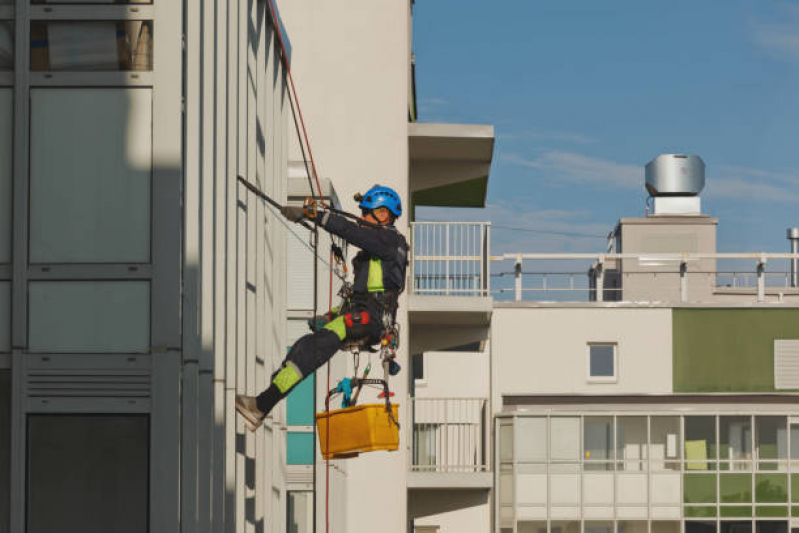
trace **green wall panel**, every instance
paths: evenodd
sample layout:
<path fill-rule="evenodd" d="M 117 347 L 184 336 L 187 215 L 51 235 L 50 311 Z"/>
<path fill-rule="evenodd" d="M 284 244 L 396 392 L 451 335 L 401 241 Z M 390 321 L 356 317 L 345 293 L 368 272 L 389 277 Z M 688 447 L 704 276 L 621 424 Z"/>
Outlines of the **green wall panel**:
<path fill-rule="evenodd" d="M 788 511 L 787 507 L 763 507 L 761 506 L 756 508 L 756 517 L 788 517 Z"/>
<path fill-rule="evenodd" d="M 720 507 L 720 517 L 752 517 L 753 511 L 751 506 L 731 506 L 729 507 Z"/>
<path fill-rule="evenodd" d="M 693 518 L 708 518 L 716 516 L 716 507 L 685 507 L 685 516 Z"/>
<path fill-rule="evenodd" d="M 709 503 L 714 503 L 717 501 L 716 496 L 716 474 L 686 474 L 683 476 L 684 494 L 684 501 L 686 504 Z"/>
<path fill-rule="evenodd" d="M 786 503 L 788 500 L 788 480 L 786 474 L 756 474 L 755 483 L 755 495 L 757 503 Z"/>
<path fill-rule="evenodd" d="M 723 503 L 748 503 L 752 501 L 752 474 L 724 474 L 720 476 L 720 501 Z"/>
<path fill-rule="evenodd" d="M 683 393 L 694 392 L 774 392 L 773 340 L 778 339 L 799 339 L 799 309 L 681 309 L 673 309 L 674 391 Z"/>
<path fill-rule="evenodd" d="M 314 452 L 313 443 L 314 436 L 313 433 L 308 433 L 288 432 L 286 436 L 287 464 L 292 465 L 309 465 L 313 464 L 313 456 Z"/>

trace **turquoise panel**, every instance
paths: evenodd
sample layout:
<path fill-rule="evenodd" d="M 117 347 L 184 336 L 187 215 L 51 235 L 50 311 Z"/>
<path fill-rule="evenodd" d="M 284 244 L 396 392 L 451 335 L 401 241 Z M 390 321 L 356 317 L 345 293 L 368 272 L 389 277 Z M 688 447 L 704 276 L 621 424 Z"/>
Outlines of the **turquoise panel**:
<path fill-rule="evenodd" d="M 312 375 L 300 383 L 291 391 L 287 397 L 287 425 L 313 426 L 314 422 L 314 407 L 313 403 L 314 389 L 314 376 Z"/>
<path fill-rule="evenodd" d="M 286 440 L 287 452 L 287 465 L 309 465 L 313 464 L 313 433 L 308 433 L 288 432 Z"/>

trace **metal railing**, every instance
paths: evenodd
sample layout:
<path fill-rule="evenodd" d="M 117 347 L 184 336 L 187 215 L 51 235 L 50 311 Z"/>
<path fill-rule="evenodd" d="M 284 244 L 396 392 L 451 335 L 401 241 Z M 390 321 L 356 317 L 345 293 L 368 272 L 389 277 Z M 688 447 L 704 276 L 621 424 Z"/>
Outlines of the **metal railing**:
<path fill-rule="evenodd" d="M 489 424 L 487 398 L 411 398 L 412 436 L 410 467 L 412 471 L 425 472 L 484 472 L 490 470 L 487 445 Z"/>
<path fill-rule="evenodd" d="M 777 293 L 778 300 L 787 295 L 799 296 L 799 288 L 793 287 L 790 272 L 766 270 L 767 264 L 785 262 L 798 256 L 786 253 L 612 253 L 600 254 L 578 253 L 536 253 L 532 254 L 507 254 L 490 257 L 496 266 L 512 264 L 512 268 L 493 272 L 492 277 L 506 279 L 495 284 L 493 294 L 499 297 L 506 293 L 513 301 L 534 300 L 577 301 L 613 301 L 628 300 L 692 302 L 718 300 L 735 294 L 740 297 L 751 295 L 752 301 L 765 302 L 767 293 Z M 555 262 L 561 271 L 525 270 L 525 265 Z M 734 261 L 739 266 L 734 270 L 720 270 L 716 268 L 717 261 Z M 575 271 L 574 263 L 584 267 L 583 272 Z M 745 270 L 741 263 L 749 263 L 751 270 Z"/>
<path fill-rule="evenodd" d="M 490 223 L 484 222 L 412 222 L 411 227 L 411 244 L 412 256 L 411 267 L 412 291 L 417 294 L 457 296 L 488 296 L 490 291 L 489 281 Z"/>

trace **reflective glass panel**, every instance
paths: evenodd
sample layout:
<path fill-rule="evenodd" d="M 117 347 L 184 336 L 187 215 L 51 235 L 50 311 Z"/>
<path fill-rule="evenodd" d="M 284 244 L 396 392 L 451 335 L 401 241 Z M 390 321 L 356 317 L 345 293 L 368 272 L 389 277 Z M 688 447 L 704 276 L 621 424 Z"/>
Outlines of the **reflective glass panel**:
<path fill-rule="evenodd" d="M 12 223 L 12 185 L 13 159 L 12 155 L 13 149 L 13 88 L 0 88 L 0 263 L 11 263 Z"/>
<path fill-rule="evenodd" d="M 31 71 L 152 71 L 153 34 L 151 21 L 31 21 L 30 65 Z"/>
<path fill-rule="evenodd" d="M 309 491 L 289 491 L 288 496 L 288 533 L 311 533 L 313 530 L 313 493 Z"/>
<path fill-rule="evenodd" d="M 28 421 L 28 492 L 27 507 L 28 533 L 50 533 L 56 531 L 135 533 L 145 533 L 148 529 L 149 448 L 149 417 L 145 415 L 30 415 Z"/>
<path fill-rule="evenodd" d="M 0 531 L 7 531 L 9 527 L 10 501 L 10 446 L 11 442 L 10 435 L 11 424 L 10 415 L 11 391 L 10 370 L 0 370 Z"/>
<path fill-rule="evenodd" d="M 676 521 L 652 521 L 651 526 L 651 533 L 680 533 L 681 529 L 680 522 Z"/>
<path fill-rule="evenodd" d="M 788 533 L 788 525 L 786 521 L 756 521 L 756 533 Z"/>
<path fill-rule="evenodd" d="M 702 470 L 715 469 L 715 463 L 710 460 L 716 459 L 716 421 L 714 416 L 690 416 L 684 418 L 685 428 L 685 450 L 686 470 Z"/>
<path fill-rule="evenodd" d="M 613 466 L 612 462 L 614 454 L 613 417 L 604 416 L 600 417 L 584 417 L 584 448 L 585 470 L 612 470 Z"/>
<path fill-rule="evenodd" d="M 686 474 L 683 476 L 684 492 L 684 502 L 687 504 L 712 503 L 716 502 L 716 474 Z"/>
<path fill-rule="evenodd" d="M 756 474 L 755 479 L 755 497 L 757 503 L 786 503 L 788 500 L 788 479 L 786 474 Z"/>
<path fill-rule="evenodd" d="M 752 533 L 752 521 L 722 521 L 720 525 L 721 528 L 720 533 Z M 751 509 L 749 509 L 750 514 L 751 516 Z"/>
<path fill-rule="evenodd" d="M 617 533 L 648 533 L 648 528 L 646 520 L 634 521 L 619 521 L 617 525 Z"/>
<path fill-rule="evenodd" d="M 685 521 L 685 533 L 717 533 L 717 525 L 715 521 Z"/>
<path fill-rule="evenodd" d="M 595 378 L 611 378 L 615 376 L 615 360 L 615 345 L 611 344 L 589 344 L 590 368 L 590 377 Z"/>
<path fill-rule="evenodd" d="M 635 471 L 645 470 L 647 465 L 647 418 L 643 416 L 619 416 L 617 420 L 617 462 L 618 468 L 622 470 Z"/>
<path fill-rule="evenodd" d="M 0 70 L 12 70 L 14 65 L 14 21 L 10 20 L 0 20 Z"/>
<path fill-rule="evenodd" d="M 31 4 L 67 4 L 65 5 L 74 4 L 152 4 L 153 0 L 31 0 Z M 4 2 L 0 0 L 0 4 Z"/>
<path fill-rule="evenodd" d="M 0 352 L 10 352 L 11 344 L 10 340 L 11 320 L 11 282 L 0 282 Z"/>
<path fill-rule="evenodd" d="M 784 467 L 783 461 L 787 460 L 787 418 L 783 416 L 758 416 L 756 419 L 756 437 L 757 455 L 759 460 L 758 469 L 763 470 L 777 470 Z"/>
<path fill-rule="evenodd" d="M 672 470 L 680 470 L 680 465 L 677 461 L 681 459 L 680 452 L 681 447 L 680 430 L 680 418 L 677 416 L 652 416 L 650 419 L 650 448 L 649 452 L 651 460 L 650 464 L 653 471 Z"/>
<path fill-rule="evenodd" d="M 720 416 L 719 421 L 719 449 L 720 459 L 725 461 L 729 459 L 730 463 L 722 463 L 721 469 L 728 470 L 751 470 L 752 448 L 752 439 L 751 416 Z"/>
<path fill-rule="evenodd" d="M 752 474 L 722 474 L 720 478 L 720 501 L 723 503 L 747 503 L 752 501 Z"/>
<path fill-rule="evenodd" d="M 546 462 L 547 448 L 546 450 L 547 436 L 547 422 L 546 418 L 540 417 L 520 417 L 515 419 L 515 441 L 514 446 L 516 462 Z"/>
<path fill-rule="evenodd" d="M 547 533 L 547 525 L 546 521 L 519 521 L 517 524 L 517 533 Z"/>
<path fill-rule="evenodd" d="M 143 88 L 95 88 L 64 89 L 49 88 L 31 90 L 30 243 L 30 261 L 36 263 L 147 263 L 150 259 L 150 220 L 152 165 L 152 90 Z"/>
<path fill-rule="evenodd" d="M 613 522 L 611 521 L 586 521 L 584 527 L 584 533 L 613 533 L 614 529 Z"/>
<path fill-rule="evenodd" d="M 580 533 L 580 521 L 552 521 L 551 526 L 550 533 Z"/>

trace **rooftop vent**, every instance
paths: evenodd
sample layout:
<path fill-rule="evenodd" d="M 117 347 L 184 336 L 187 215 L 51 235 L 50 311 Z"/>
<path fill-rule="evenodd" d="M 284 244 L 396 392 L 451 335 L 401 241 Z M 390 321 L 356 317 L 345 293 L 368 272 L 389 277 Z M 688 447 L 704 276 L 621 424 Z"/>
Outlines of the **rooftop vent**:
<path fill-rule="evenodd" d="M 645 182 L 647 190 L 654 199 L 654 215 L 698 215 L 701 211 L 701 204 L 698 196 L 704 187 L 705 181 L 705 164 L 699 156 L 682 154 L 661 154 L 648 163 L 645 168 Z"/>

